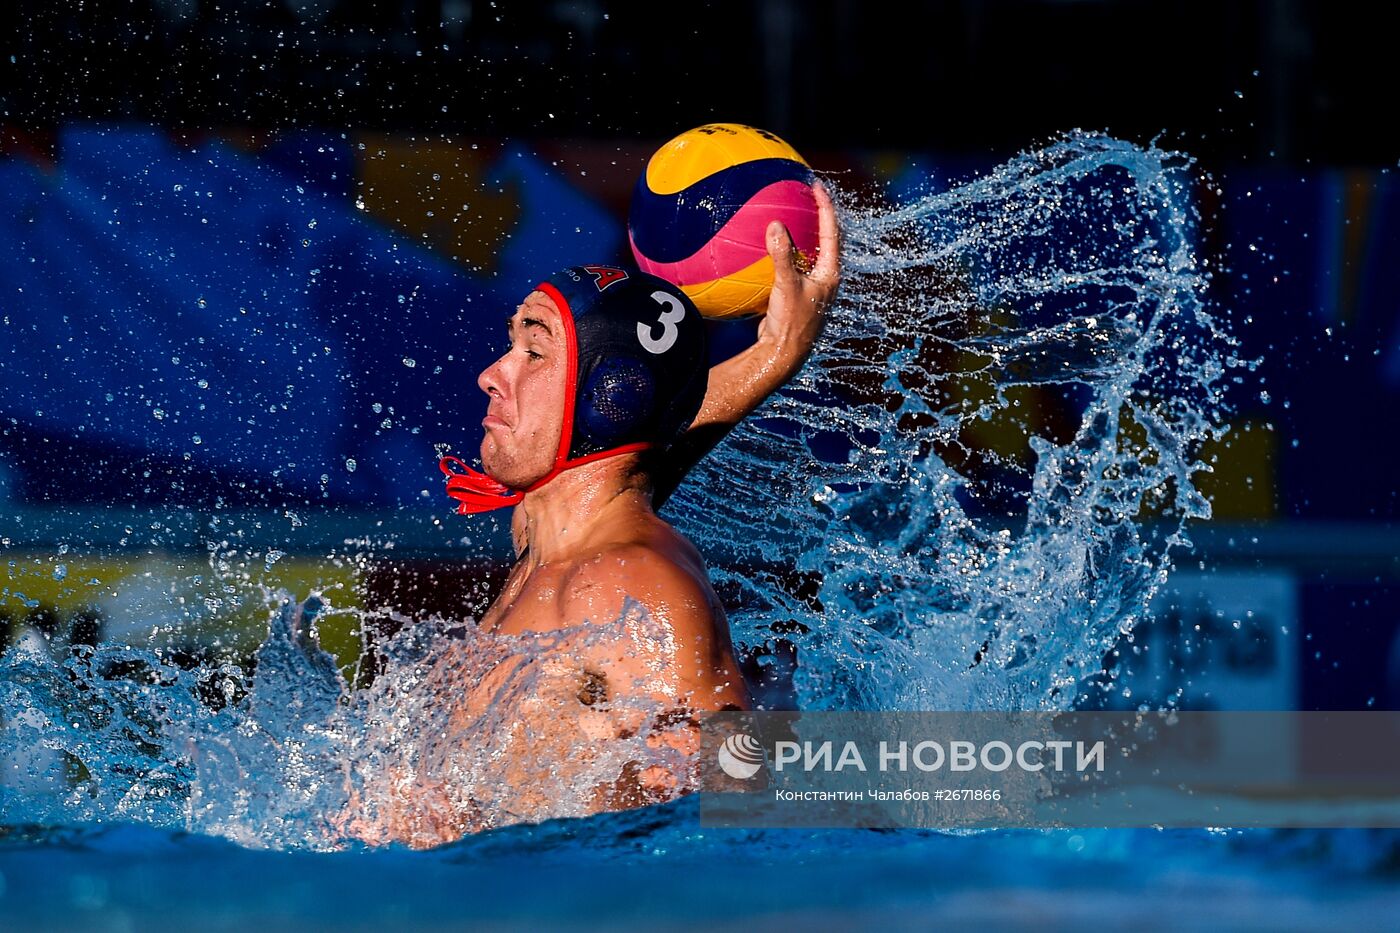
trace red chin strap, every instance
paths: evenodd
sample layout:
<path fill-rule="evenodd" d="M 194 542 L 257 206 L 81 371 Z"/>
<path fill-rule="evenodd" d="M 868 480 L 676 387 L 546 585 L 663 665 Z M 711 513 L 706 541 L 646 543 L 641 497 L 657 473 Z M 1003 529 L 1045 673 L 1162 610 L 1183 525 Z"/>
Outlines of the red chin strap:
<path fill-rule="evenodd" d="M 446 489 L 447 495 L 459 502 L 457 514 L 475 514 L 517 504 L 523 499 L 523 493 L 510 489 L 484 473 L 470 467 L 457 457 L 445 456 L 439 462 L 440 470 L 447 476 Z"/>
<path fill-rule="evenodd" d="M 448 496 L 458 501 L 457 514 L 476 514 L 519 504 L 526 493 L 538 490 L 566 470 L 610 457 L 647 450 L 651 447 L 650 443 L 642 442 L 622 446 L 572 459 L 557 460 L 550 472 L 524 490 L 515 490 L 470 467 L 456 456 L 444 456 L 439 463 L 440 470 L 447 476 L 446 491 Z"/>

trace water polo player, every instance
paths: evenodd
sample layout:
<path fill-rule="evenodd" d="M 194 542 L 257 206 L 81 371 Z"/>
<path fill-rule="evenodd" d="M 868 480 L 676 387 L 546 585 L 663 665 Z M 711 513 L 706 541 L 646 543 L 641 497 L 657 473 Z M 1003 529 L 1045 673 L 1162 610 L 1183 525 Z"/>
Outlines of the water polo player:
<path fill-rule="evenodd" d="M 818 184 L 821 231 L 818 259 L 805 275 L 786 230 L 775 221 L 766 232 L 776 271 L 774 289 L 753 346 L 707 371 L 703 322 L 687 297 L 671 283 L 635 270 L 603 266 L 576 267 L 549 277 L 528 295 L 508 321 L 509 347 L 477 380 L 489 399 L 479 473 L 452 457 L 442 461 L 449 491 L 463 514 L 513 506 L 512 527 L 518 559 L 502 591 L 481 619 L 483 630 L 505 633 L 544 632 L 618 617 L 627 597 L 639 602 L 672 633 L 666 657 L 618 656 L 600 663 L 592 696 L 614 697 L 638 684 L 646 671 L 665 670 L 664 682 L 646 688 L 669 705 L 698 710 L 751 706 L 754 700 L 735 662 L 724 614 L 696 548 L 654 513 L 654 504 L 729 430 L 797 372 L 817 338 L 839 281 L 839 234 L 834 206 Z"/>
<path fill-rule="evenodd" d="M 479 473 L 452 457 L 443 460 L 449 491 L 464 514 L 510 507 L 517 560 L 504 586 L 479 623 L 481 631 L 515 637 L 450 643 L 421 674 L 413 690 L 445 701 L 430 740 L 394 763 L 359 773 L 347 804 L 332 822 L 343 834 L 372 843 L 441 844 L 523 813 L 558 812 L 557 794 L 583 794 L 567 805 L 591 812 L 650 803 L 689 789 L 689 777 L 670 768 L 625 761 L 613 771 L 613 739 L 671 747 L 687 757 L 697 750 L 694 733 L 684 727 L 692 712 L 763 704 L 736 663 L 724 613 L 696 548 L 655 515 L 654 504 L 729 430 L 797 372 L 818 338 L 839 280 L 839 231 L 831 198 L 818 186 L 821 232 L 817 261 L 806 275 L 786 229 L 776 222 L 766 231 L 775 284 L 754 345 L 708 371 L 703 326 L 696 309 L 676 286 L 636 270 L 605 266 L 574 267 L 549 277 L 529 294 L 508 320 L 509 347 L 477 380 L 488 397 Z M 625 611 L 629 600 L 644 606 L 649 622 Z M 608 763 L 599 784 L 589 756 Z M 489 736 L 486 761 L 478 760 L 483 736 Z M 574 786 L 574 772 L 595 774 Z"/>

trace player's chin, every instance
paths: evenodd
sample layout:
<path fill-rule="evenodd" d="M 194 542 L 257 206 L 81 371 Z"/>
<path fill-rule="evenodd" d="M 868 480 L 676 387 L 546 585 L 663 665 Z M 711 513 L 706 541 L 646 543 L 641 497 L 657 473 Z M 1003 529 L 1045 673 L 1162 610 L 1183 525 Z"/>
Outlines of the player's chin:
<path fill-rule="evenodd" d="M 510 458 L 492 438 L 489 432 L 482 442 L 480 449 L 480 459 L 484 472 L 493 479 L 509 484 L 505 475 L 512 472 L 509 468 Z"/>
<path fill-rule="evenodd" d="M 537 470 L 524 469 L 509 451 L 496 444 L 488 437 L 483 443 L 481 449 L 481 459 L 483 471 L 493 479 L 512 489 L 523 489 L 542 478 L 543 473 Z"/>

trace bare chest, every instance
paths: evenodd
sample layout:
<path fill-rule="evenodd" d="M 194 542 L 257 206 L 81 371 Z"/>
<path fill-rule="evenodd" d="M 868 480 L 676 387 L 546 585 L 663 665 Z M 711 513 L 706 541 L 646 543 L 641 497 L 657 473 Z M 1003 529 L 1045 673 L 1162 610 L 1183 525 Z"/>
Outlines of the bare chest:
<path fill-rule="evenodd" d="M 521 561 L 512 572 L 500 594 L 483 616 L 479 625 L 484 632 L 511 636 L 554 631 L 567 625 L 563 613 L 564 596 L 561 592 L 568 578 L 567 568 L 536 568 L 530 572 Z M 554 669 L 548 689 L 563 689 L 563 694 L 571 694 L 582 706 L 589 707 L 609 696 L 609 685 L 605 674 L 579 664 L 576 668 L 566 664 L 564 670 Z M 516 665 L 505 665 L 492 672 L 492 676 L 512 676 L 520 670 Z M 497 697 L 500 691 L 491 683 L 485 692 L 488 696 Z"/>
<path fill-rule="evenodd" d="M 522 560 L 514 568 L 501 592 L 480 620 L 480 628 L 485 632 L 512 635 L 553 630 L 563 626 L 562 609 L 565 594 L 561 591 L 566 575 L 561 568 L 546 567 L 528 568 Z"/>

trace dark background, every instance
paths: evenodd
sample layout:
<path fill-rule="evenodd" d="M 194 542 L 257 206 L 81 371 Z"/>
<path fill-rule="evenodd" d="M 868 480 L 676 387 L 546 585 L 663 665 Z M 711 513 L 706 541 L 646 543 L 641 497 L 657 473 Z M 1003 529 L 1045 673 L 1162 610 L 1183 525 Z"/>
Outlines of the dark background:
<path fill-rule="evenodd" d="M 718 119 L 752 123 L 830 147 L 929 147 L 958 152 L 1004 152 L 1070 128 L 1103 129 L 1144 142 L 1156 137 L 1206 159 L 1395 166 L 1400 144 L 1394 113 L 1393 34 L 1376 22 L 1374 8 L 1303 0 L 959 0 L 890 4 L 853 0 L 659 3 L 538 0 L 95 0 L 86 3 L 10 0 L 5 11 L 0 83 L 4 120 L 33 128 L 76 119 L 122 119 L 156 123 L 170 128 L 245 125 L 263 128 L 330 126 L 534 137 L 666 138 L 682 126 Z"/>

